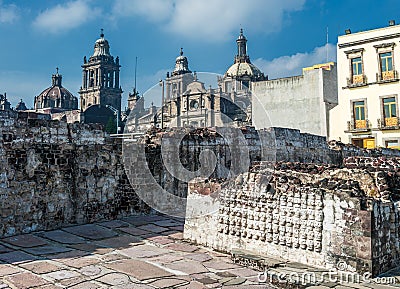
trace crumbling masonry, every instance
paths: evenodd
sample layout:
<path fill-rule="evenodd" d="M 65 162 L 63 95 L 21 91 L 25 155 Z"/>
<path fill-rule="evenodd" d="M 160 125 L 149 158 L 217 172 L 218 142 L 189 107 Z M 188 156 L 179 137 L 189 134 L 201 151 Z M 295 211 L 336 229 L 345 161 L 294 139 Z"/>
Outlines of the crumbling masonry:
<path fill-rule="evenodd" d="M 47 230 L 57 228 L 75 223 L 86 223 L 102 219 L 109 219 L 137 213 L 146 213 L 150 210 L 145 204 L 141 202 L 133 191 L 126 176 L 121 159 L 121 144 L 116 141 L 107 141 L 100 127 L 92 125 L 71 124 L 55 121 L 29 119 L 22 113 L 14 115 L 3 111 L 0 117 L 0 166 L 0 236 L 6 236 L 40 230 Z"/>

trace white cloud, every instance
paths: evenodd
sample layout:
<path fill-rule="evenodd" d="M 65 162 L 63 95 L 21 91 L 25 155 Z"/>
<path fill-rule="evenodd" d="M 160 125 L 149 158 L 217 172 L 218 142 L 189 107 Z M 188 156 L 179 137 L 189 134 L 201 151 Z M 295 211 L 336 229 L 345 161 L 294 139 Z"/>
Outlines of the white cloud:
<path fill-rule="evenodd" d="M 260 58 L 253 61 L 255 65 L 268 75 L 270 79 L 275 78 L 282 77 L 286 77 L 296 75 L 300 75 L 302 72 L 302 68 L 314 65 L 315 64 L 323 63 L 327 62 L 327 50 L 328 52 L 328 61 L 336 61 L 336 46 L 332 44 L 327 44 L 321 47 L 316 47 L 312 52 L 308 53 L 299 53 L 289 56 L 284 56 L 274 59 L 270 61 Z"/>
<path fill-rule="evenodd" d="M 203 41 L 214 41 L 230 39 L 233 32 L 236 34 L 240 26 L 244 27 L 247 31 L 269 33 L 280 30 L 285 13 L 301 10 L 306 0 L 248 0 L 244 2 L 241 0 L 233 0 L 229 1 L 223 0 L 148 0 L 144 1 L 140 0 L 116 0 L 113 9 L 114 20 L 119 16 L 131 17 L 140 16 L 145 18 L 148 22 L 158 24 L 163 29 L 187 37 L 200 39 Z"/>
<path fill-rule="evenodd" d="M 3 6 L 2 1 L 0 1 L 0 23 L 14 23 L 19 17 L 19 10 L 17 6 L 12 4 L 8 5 L 4 5 Z"/>
<path fill-rule="evenodd" d="M 81 25 L 95 18 L 100 15 L 101 12 L 98 8 L 89 6 L 89 1 L 81 0 L 77 0 L 75 1 L 71 1 L 64 4 L 63 5 L 59 4 L 52 8 L 46 10 L 38 15 L 34 21 L 33 26 L 38 29 L 43 30 L 50 33 L 59 33 L 57 32 L 68 30 L 79 27 Z"/>

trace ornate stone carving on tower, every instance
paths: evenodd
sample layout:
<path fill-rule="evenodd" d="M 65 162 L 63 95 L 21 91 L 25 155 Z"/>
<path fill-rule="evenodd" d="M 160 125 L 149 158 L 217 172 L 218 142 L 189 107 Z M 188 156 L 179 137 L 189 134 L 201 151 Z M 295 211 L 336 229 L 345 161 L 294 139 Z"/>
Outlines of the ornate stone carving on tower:
<path fill-rule="evenodd" d="M 119 81 L 119 74 L 120 70 L 119 57 L 114 58 L 110 53 L 110 47 L 108 42 L 104 37 L 103 28 L 101 31 L 100 38 L 95 42 L 93 55 L 92 55 L 87 62 L 86 56 L 84 57 L 82 86 L 79 92 L 81 100 L 81 110 L 84 111 L 88 108 L 93 105 L 103 106 L 110 105 L 121 111 L 121 100 L 122 90 Z"/>
<path fill-rule="evenodd" d="M 191 71 L 190 71 L 187 57 L 183 55 L 183 49 L 181 48 L 179 56 L 176 58 L 174 70 L 169 74 L 168 72 L 165 82 L 166 95 L 165 99 L 164 110 L 164 120 L 167 124 L 170 120 L 174 119 L 176 123 L 174 126 L 181 126 L 181 118 L 183 110 L 184 105 L 182 96 L 187 89 L 188 85 L 194 81 L 195 81 L 195 78 Z"/>
<path fill-rule="evenodd" d="M 189 68 L 188 61 L 187 57 L 183 55 L 183 50 L 181 47 L 180 54 L 176 59 L 175 63 L 175 67 L 171 74 L 172 75 L 167 74 L 166 83 L 166 100 L 173 98 L 178 98 L 176 97 L 181 96 L 186 89 L 188 84 L 192 82 L 194 78 Z"/>

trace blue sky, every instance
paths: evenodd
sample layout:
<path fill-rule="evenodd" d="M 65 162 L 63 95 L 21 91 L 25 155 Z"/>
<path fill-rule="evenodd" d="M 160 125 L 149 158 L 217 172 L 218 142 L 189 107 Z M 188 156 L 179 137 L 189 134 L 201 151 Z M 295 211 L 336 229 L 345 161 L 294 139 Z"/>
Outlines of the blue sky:
<path fill-rule="evenodd" d="M 135 57 L 138 57 L 137 86 L 142 94 L 173 69 L 175 60 L 181 46 L 189 60 L 191 71 L 219 73 L 223 74 L 232 63 L 236 50 L 236 39 L 241 26 L 248 40 L 248 52 L 252 61 L 266 74 L 273 78 L 300 74 L 302 67 L 324 62 L 328 50 L 328 60 L 335 60 L 337 36 L 349 27 L 353 32 L 387 26 L 388 20 L 393 19 L 399 24 L 400 0 L 394 0 L 345 0 L 326 1 L 316 0 L 129 0 L 85 0 L 57 1 L 53 0 L 13 1 L 0 0 L 0 93 L 5 92 L 14 107 L 21 97 L 29 107 L 33 106 L 33 98 L 51 84 L 51 75 L 58 66 L 63 77 L 63 85 L 77 96 L 81 81 L 81 66 L 84 56 L 92 55 L 94 42 L 99 36 L 100 28 L 104 28 L 106 39 L 110 42 L 112 56 L 120 56 L 121 70 L 121 85 L 124 91 L 124 101 L 134 85 L 134 75 Z M 326 34 L 327 26 L 329 31 L 329 43 L 326 47 Z M 154 99 L 148 98 L 147 105 Z"/>

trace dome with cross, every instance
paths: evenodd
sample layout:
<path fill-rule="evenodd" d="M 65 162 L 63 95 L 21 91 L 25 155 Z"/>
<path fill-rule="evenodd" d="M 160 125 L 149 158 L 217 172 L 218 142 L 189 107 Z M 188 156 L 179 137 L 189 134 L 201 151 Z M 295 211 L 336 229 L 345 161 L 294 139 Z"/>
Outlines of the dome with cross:
<path fill-rule="evenodd" d="M 57 108 L 63 110 L 74 110 L 78 109 L 78 99 L 70 92 L 66 88 L 62 87 L 62 75 L 58 73 L 58 67 L 56 73 L 52 75 L 52 86 L 42 91 L 39 95 L 35 97 L 35 104 L 34 102 L 35 109 L 52 108 Z"/>

